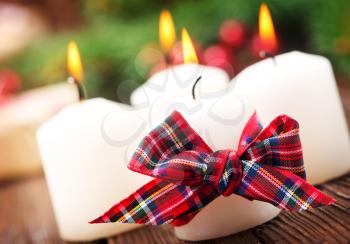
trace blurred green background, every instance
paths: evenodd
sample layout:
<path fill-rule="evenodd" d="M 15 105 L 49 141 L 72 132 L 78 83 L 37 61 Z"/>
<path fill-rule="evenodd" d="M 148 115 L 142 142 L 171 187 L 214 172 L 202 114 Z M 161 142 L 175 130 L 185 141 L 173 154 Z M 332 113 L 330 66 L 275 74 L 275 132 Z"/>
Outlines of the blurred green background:
<path fill-rule="evenodd" d="M 45 26 L 45 30 L 36 35 L 15 51 L 0 58 L 0 68 L 14 70 L 22 79 L 22 90 L 37 87 L 66 80 L 66 51 L 67 43 L 72 39 L 76 40 L 80 48 L 85 70 L 86 84 L 90 97 L 101 96 L 118 101 L 115 91 L 121 82 L 130 81 L 130 90 L 145 81 L 149 76 L 150 65 L 146 63 L 142 67 L 135 61 L 142 49 L 151 46 L 158 49 L 158 24 L 160 11 L 165 8 L 170 10 L 173 16 L 179 40 L 180 28 L 187 27 L 191 35 L 201 46 L 203 50 L 210 45 L 219 44 L 218 32 L 220 27 L 225 20 L 233 19 L 241 22 L 244 26 L 244 43 L 239 50 L 232 51 L 234 62 L 244 64 L 259 61 L 256 57 L 250 54 L 250 43 L 257 30 L 259 4 L 263 2 L 256 0 L 179 0 L 175 1 L 155 0 L 97 0 L 74 1 L 67 0 L 57 1 L 53 0 L 41 1 L 16 1 L 0 1 L 0 17 L 2 5 L 13 3 L 24 8 L 32 9 L 42 17 L 40 24 Z M 350 79 L 350 0 L 313 0 L 309 1 L 299 0 L 266 0 L 271 12 L 280 44 L 280 53 L 295 49 L 308 52 L 327 56 L 331 60 L 337 75 L 338 80 L 345 82 Z M 36 28 L 34 24 L 26 31 L 31 31 Z M 22 41 L 18 38 L 8 42 Z M 13 28 L 9 22 L 9 29 Z"/>

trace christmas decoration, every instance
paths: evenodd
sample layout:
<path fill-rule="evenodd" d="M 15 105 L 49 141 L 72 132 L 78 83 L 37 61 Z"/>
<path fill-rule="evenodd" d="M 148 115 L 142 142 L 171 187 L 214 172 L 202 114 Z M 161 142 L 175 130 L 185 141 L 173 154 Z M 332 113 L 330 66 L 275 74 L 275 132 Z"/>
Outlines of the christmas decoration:
<path fill-rule="evenodd" d="M 231 47 L 236 48 L 242 45 L 245 40 L 245 29 L 244 24 L 234 19 L 230 19 L 232 20 L 228 20 L 224 21 L 222 25 L 220 26 L 219 33 L 220 40 L 225 43 Z"/>
<path fill-rule="evenodd" d="M 20 78 L 17 73 L 11 70 L 0 70 L 0 106 L 5 103 L 19 90 L 21 85 L 20 82 Z"/>
<path fill-rule="evenodd" d="M 233 57 L 232 50 L 228 47 L 226 47 L 222 45 L 214 45 L 209 47 L 204 51 L 203 58 L 203 63 L 207 65 L 216 67 L 220 68 L 224 70 L 228 73 L 230 77 L 233 77 L 235 72 L 233 65 Z"/>

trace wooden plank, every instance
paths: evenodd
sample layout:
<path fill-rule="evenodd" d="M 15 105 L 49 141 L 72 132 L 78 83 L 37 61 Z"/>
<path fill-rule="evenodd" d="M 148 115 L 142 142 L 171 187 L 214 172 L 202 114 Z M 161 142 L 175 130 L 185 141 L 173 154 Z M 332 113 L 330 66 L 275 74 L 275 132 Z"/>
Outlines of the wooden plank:
<path fill-rule="evenodd" d="M 180 240 L 174 235 L 172 227 L 169 225 L 165 226 L 150 226 L 130 232 L 108 239 L 108 243 L 126 243 L 144 243 L 142 244 L 150 243 L 169 244 L 167 243 L 176 244 L 194 243 Z M 220 244 L 239 243 L 258 243 L 259 239 L 255 236 L 251 230 L 247 230 L 238 234 L 213 240 L 194 242 L 199 244 L 214 243 Z"/>
<path fill-rule="evenodd" d="M 328 183 L 318 187 L 323 191 L 336 199 L 337 203 L 333 206 L 320 208 L 309 211 L 290 213 L 284 212 L 273 220 L 254 229 L 254 231 L 258 238 L 263 242 L 284 243 L 288 242 L 309 243 L 348 243 L 350 240 L 350 174 L 345 177 Z"/>
<path fill-rule="evenodd" d="M 320 186 L 320 189 L 337 199 L 337 204 L 333 206 L 316 209 L 310 211 L 289 213 L 285 211 L 273 220 L 256 228 L 226 237 L 200 243 L 230 243 L 234 242 L 241 243 L 280 243 L 293 242 L 304 243 L 317 242 L 342 243 L 349 242 L 350 238 L 350 174 Z M 37 177 L 17 182 L 11 182 L 0 186 L 0 243 L 63 243 L 59 238 L 53 216 L 47 189 L 45 181 L 43 177 Z M 150 226 L 107 239 L 99 242 L 118 243 L 187 243 L 176 238 L 170 226 L 154 227 Z"/>
<path fill-rule="evenodd" d="M 317 208 L 309 211 L 295 212 L 283 212 L 274 219 L 262 225 L 247 231 L 226 237 L 204 242 L 197 243 L 348 243 L 350 240 L 350 173 L 346 176 L 318 187 L 323 191 L 336 199 L 337 203 L 333 206 Z M 109 239 L 109 243 L 135 243 L 138 241 L 144 243 L 189 243 L 178 240 L 174 235 L 170 227 L 148 227 L 114 237 Z"/>
<path fill-rule="evenodd" d="M 43 177 L 34 177 L 36 178 L 27 179 L 17 182 L 10 182 L 1 185 L 0 190 L 0 243 L 63 243 L 59 237 L 53 215 L 48 193 L 46 184 Z"/>

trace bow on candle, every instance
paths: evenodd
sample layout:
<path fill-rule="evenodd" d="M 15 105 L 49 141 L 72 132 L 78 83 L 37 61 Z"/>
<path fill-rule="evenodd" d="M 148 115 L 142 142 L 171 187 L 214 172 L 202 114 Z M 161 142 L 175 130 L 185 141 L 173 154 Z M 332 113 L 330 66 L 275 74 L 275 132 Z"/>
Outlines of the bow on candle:
<path fill-rule="evenodd" d="M 144 138 L 134 154 L 128 166 L 131 170 L 156 178 L 145 185 L 113 207 L 103 215 L 90 223 L 120 222 L 158 225 L 166 223 L 171 223 L 176 226 L 185 224 L 193 218 L 197 212 L 220 195 L 227 196 L 235 193 L 251 200 L 258 200 L 270 203 L 284 210 L 304 210 L 332 203 L 336 201 L 322 193 L 305 180 L 301 143 L 299 138 L 298 123 L 286 115 L 282 115 L 274 119 L 268 127 L 263 130 L 255 112 L 247 123 L 240 138 L 237 151 L 229 149 L 214 152 L 190 126 L 180 113 L 175 111 L 160 125 L 152 131 Z"/>

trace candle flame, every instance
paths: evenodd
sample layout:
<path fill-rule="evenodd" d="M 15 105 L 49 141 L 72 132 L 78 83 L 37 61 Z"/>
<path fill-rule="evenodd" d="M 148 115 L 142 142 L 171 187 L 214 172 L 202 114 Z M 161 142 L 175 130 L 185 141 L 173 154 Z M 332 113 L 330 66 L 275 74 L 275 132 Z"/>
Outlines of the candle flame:
<path fill-rule="evenodd" d="M 160 17 L 159 28 L 159 32 L 160 44 L 162 49 L 165 53 L 169 53 L 173 47 L 176 40 L 176 35 L 174 23 L 171 14 L 168 10 L 163 10 L 161 13 Z"/>
<path fill-rule="evenodd" d="M 74 78 L 74 80 L 81 82 L 83 79 L 84 74 L 83 73 L 83 68 L 82 64 L 78 47 L 76 43 L 77 42 L 71 41 L 68 46 L 67 64 L 68 74 Z"/>
<path fill-rule="evenodd" d="M 277 47 L 277 40 L 275 31 L 274 26 L 270 12 L 267 5 L 263 2 L 260 7 L 259 14 L 259 36 L 262 46 L 267 49 L 264 51 L 276 51 Z"/>
<path fill-rule="evenodd" d="M 182 47 L 184 64 L 193 63 L 198 63 L 198 59 L 196 53 L 196 52 L 189 34 L 185 28 L 183 28 L 182 31 Z"/>

